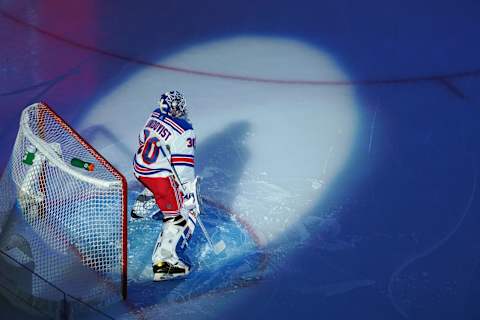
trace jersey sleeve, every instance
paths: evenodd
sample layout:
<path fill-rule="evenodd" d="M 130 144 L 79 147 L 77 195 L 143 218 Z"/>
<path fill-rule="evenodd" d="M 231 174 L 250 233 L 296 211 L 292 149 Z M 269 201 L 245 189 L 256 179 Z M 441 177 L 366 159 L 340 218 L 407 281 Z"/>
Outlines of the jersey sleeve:
<path fill-rule="evenodd" d="M 192 181 L 195 179 L 195 148 L 196 138 L 193 129 L 186 131 L 176 139 L 175 143 L 171 146 L 171 162 L 179 176 L 180 180 L 184 183 Z"/>
<path fill-rule="evenodd" d="M 141 146 L 145 143 L 146 139 L 149 135 L 149 130 L 145 128 L 141 130 L 138 136 L 138 142 L 139 146 Z"/>

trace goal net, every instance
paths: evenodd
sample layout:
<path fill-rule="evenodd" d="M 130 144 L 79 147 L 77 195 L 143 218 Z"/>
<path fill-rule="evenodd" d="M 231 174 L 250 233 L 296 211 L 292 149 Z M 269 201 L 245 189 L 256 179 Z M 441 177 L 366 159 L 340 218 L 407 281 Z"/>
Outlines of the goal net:
<path fill-rule="evenodd" d="M 102 302 L 115 297 L 126 298 L 127 272 L 127 238 L 126 197 L 127 187 L 125 178 L 106 160 L 48 106 L 43 103 L 36 103 L 26 108 L 22 114 L 18 133 L 12 154 L 0 182 L 0 250 L 29 268 L 39 277 L 32 277 L 29 289 L 33 296 L 48 299 L 58 299 L 58 288 L 75 297 L 85 301 Z"/>

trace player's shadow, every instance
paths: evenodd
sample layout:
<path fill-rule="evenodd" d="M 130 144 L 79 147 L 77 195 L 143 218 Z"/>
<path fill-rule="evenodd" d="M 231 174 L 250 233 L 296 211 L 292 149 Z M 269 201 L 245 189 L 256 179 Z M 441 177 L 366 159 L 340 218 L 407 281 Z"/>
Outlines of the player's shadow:
<path fill-rule="evenodd" d="M 232 123 L 219 132 L 207 137 L 205 141 L 199 143 L 196 152 L 196 174 L 202 176 L 201 191 L 201 196 L 226 207 L 230 207 L 234 200 L 237 192 L 239 181 L 242 176 L 246 164 L 251 156 L 245 141 L 251 125 L 245 121 L 240 121 Z M 182 300 L 200 296 L 214 289 L 219 285 L 218 281 L 214 281 L 216 275 L 206 270 L 199 271 L 198 261 L 201 257 L 201 252 L 207 245 L 201 230 L 197 227 L 190 244 L 191 244 L 186 253 L 193 265 L 193 271 L 186 279 L 172 280 L 154 284 L 151 279 L 141 275 L 129 283 L 129 300 L 138 306 L 145 306 L 165 302 L 169 303 L 178 298 Z M 227 214 L 219 214 L 220 209 L 212 207 L 210 203 L 204 206 L 204 213 L 203 222 L 215 240 L 215 225 L 220 224 L 228 230 L 234 230 L 233 222 Z M 137 235 L 129 233 L 131 254 L 144 263 L 150 263 L 152 247 L 145 248 L 145 239 L 134 239 L 135 235 L 141 237 L 147 235 L 146 228 Z M 237 264 L 237 261 L 226 261 L 229 257 L 217 257 L 212 255 L 211 259 L 220 259 L 214 263 L 225 264 Z M 156 236 L 150 240 L 153 246 Z M 135 253 L 131 251 L 136 249 L 143 251 Z M 137 275 L 131 274 L 130 278 L 135 278 Z M 154 299 L 145 299 L 146 295 Z M 140 301 L 134 297 L 143 297 Z M 142 245 L 135 243 L 140 241 Z"/>
<path fill-rule="evenodd" d="M 106 147 L 111 144 L 115 144 L 115 151 L 118 158 L 124 158 L 129 159 L 133 156 L 133 152 L 113 134 L 111 130 L 106 127 L 102 125 L 94 125 L 83 129 L 81 133 L 84 138 L 88 141 L 95 141 L 95 146 L 98 150 Z M 110 159 L 111 162 L 116 159 Z"/>
<path fill-rule="evenodd" d="M 197 174 L 203 177 L 202 184 L 202 195 L 215 200 L 226 206 L 230 206 L 234 200 L 237 191 L 237 187 L 244 170 L 245 165 L 250 157 L 250 153 L 245 144 L 245 139 L 250 127 L 249 123 L 245 121 L 240 121 L 231 124 L 222 131 L 211 136 L 204 143 L 200 143 L 196 152 Z"/>

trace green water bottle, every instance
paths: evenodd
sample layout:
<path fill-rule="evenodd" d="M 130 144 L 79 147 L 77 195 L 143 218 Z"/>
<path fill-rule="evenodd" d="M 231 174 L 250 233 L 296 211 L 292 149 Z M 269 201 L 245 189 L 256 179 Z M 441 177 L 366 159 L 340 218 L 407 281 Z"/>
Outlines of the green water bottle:
<path fill-rule="evenodd" d="M 28 146 L 22 159 L 22 162 L 28 165 L 32 165 L 34 160 L 36 151 L 37 151 L 35 147 L 30 145 L 31 146 Z"/>
<path fill-rule="evenodd" d="M 76 167 L 84 169 L 88 171 L 94 171 L 94 164 L 89 162 L 87 162 L 77 158 L 72 158 L 71 163 L 71 165 Z"/>

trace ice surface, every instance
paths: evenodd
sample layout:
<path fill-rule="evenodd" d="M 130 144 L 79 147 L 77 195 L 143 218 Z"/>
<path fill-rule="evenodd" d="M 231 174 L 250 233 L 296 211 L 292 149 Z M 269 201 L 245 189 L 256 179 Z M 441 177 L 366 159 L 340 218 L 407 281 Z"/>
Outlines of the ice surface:
<path fill-rule="evenodd" d="M 261 1 L 250 7 L 245 1 L 171 2 L 102 2 L 90 0 L 70 2 L 3 0 L 0 10 L 17 18 L 0 15 L 0 38 L 6 39 L 0 59 L 1 106 L 0 131 L 0 158 L 4 165 L 15 136 L 20 109 L 31 101 L 46 100 L 129 177 L 131 198 L 138 191 L 131 173 L 131 160 L 139 128 L 161 92 L 172 88 L 184 91 L 191 106 L 191 116 L 199 137 L 197 168 L 205 183 L 206 210 L 204 220 L 215 240 L 221 238 L 228 244 L 224 255 L 214 256 L 197 229 L 189 255 L 195 260 L 191 278 L 159 284 L 150 282 L 148 265 L 152 247 L 161 226 L 158 221 L 130 222 L 131 283 L 128 302 L 112 306 L 107 312 L 120 319 L 271 319 L 313 318 L 336 319 L 480 319 L 479 299 L 480 274 L 478 262 L 479 194 L 477 186 L 479 155 L 479 68 L 478 23 L 479 3 L 474 1 L 297 1 L 293 2 Z M 341 85 L 280 84 L 263 80 L 327 80 Z"/>
<path fill-rule="evenodd" d="M 197 173 L 204 176 L 204 189 L 214 199 L 230 207 L 253 227 L 264 245 L 274 241 L 302 216 L 325 192 L 348 160 L 357 126 L 357 107 L 351 87 L 332 88 L 292 86 L 285 90 L 277 85 L 242 82 L 229 83 L 221 79 L 199 79 L 196 75 L 177 73 L 164 73 L 152 68 L 134 74 L 114 91 L 102 98 L 79 126 L 89 137 L 91 142 L 132 181 L 131 156 L 136 148 L 136 137 L 143 125 L 146 117 L 153 109 L 160 90 L 181 89 L 186 95 L 190 116 L 196 129 L 198 142 L 197 161 Z M 228 72 L 241 74 L 247 69 L 268 78 L 280 77 L 281 71 L 289 79 L 309 78 L 312 74 L 334 80 L 345 79 L 344 73 L 328 54 L 299 41 L 270 37 L 236 37 L 193 47 L 161 60 L 159 64 L 188 66 L 203 70 L 213 65 L 228 66 Z M 272 52 L 280 52 L 278 59 L 289 59 L 289 65 L 269 60 Z M 322 180 L 323 188 L 312 186 L 311 178 Z M 120 112 L 126 115 L 110 122 L 111 114 Z M 110 143 L 105 145 L 105 131 L 111 135 Z M 238 55 L 244 56 L 239 64 Z"/>

